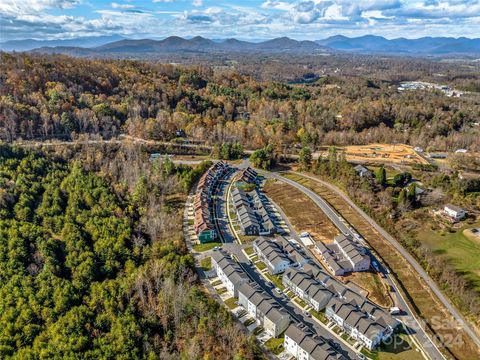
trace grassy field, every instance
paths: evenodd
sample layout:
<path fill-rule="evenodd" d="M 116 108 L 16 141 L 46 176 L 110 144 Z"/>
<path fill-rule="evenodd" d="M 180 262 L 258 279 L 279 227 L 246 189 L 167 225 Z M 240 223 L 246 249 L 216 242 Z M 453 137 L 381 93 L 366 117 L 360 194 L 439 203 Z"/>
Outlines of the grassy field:
<path fill-rule="evenodd" d="M 222 243 L 220 242 L 209 242 L 211 243 L 198 244 L 194 245 L 193 248 L 195 251 L 200 252 L 204 252 L 212 249 L 217 246 L 222 246 Z"/>
<path fill-rule="evenodd" d="M 289 178 L 298 182 L 320 195 L 348 221 L 366 240 L 375 251 L 392 270 L 401 286 L 417 313 L 424 318 L 427 324 L 431 324 L 436 319 L 442 318 L 446 319 L 450 318 L 450 314 L 443 306 L 435 295 L 431 293 L 428 286 L 421 279 L 416 271 L 406 261 L 386 239 L 385 239 L 355 211 L 351 207 L 342 197 L 319 182 L 308 179 L 296 174 L 284 174 Z M 453 344 L 448 348 L 458 359 L 474 359 L 478 357 L 477 349 L 471 340 L 464 332 L 454 328 L 436 328 L 436 333 L 444 338 L 454 338 L 460 334 L 463 345 Z"/>
<path fill-rule="evenodd" d="M 480 292 L 480 241 L 475 241 L 475 239 L 466 236 L 464 232 L 465 229 L 480 227 L 480 221 L 474 224 L 465 226 L 452 232 L 445 231 L 445 232 L 434 231 L 427 227 L 418 232 L 417 239 L 426 244 L 438 255 L 446 259 L 454 265 L 457 271 L 464 274 L 465 278 L 473 284 L 476 290 Z"/>
<path fill-rule="evenodd" d="M 331 242 L 335 236 L 339 234 L 338 230 L 323 212 L 321 212 L 315 203 L 307 196 L 300 191 L 288 184 L 278 181 L 270 181 L 265 185 L 264 190 L 267 196 L 271 198 L 276 204 L 280 206 L 297 232 L 307 231 L 317 240 L 321 240 L 327 242 Z"/>
<path fill-rule="evenodd" d="M 344 278 L 348 281 L 350 281 L 369 292 L 367 297 L 376 303 L 384 307 L 392 307 L 392 301 L 388 293 L 387 286 L 383 283 L 378 274 L 370 272 L 363 272 L 359 273 L 353 273 Z"/>

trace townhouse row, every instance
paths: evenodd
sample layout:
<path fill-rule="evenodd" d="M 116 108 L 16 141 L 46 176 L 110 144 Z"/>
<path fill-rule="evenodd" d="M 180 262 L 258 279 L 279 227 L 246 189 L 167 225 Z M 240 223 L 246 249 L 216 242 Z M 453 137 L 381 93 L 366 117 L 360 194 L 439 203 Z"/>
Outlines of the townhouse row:
<path fill-rule="evenodd" d="M 318 312 L 325 310 L 326 317 L 337 324 L 349 336 L 363 344 L 367 349 L 372 350 L 391 336 L 400 323 L 387 312 L 350 289 L 313 265 L 305 264 L 302 269 L 294 268 L 287 269 L 282 278 L 283 285 L 289 289 Z"/>
<path fill-rule="evenodd" d="M 353 240 L 351 236 L 346 236 L 342 234 L 335 237 L 333 244 L 326 244 L 321 241 L 316 242 L 315 249 L 331 272 L 337 276 L 341 276 L 353 272 L 367 271 L 370 267 L 370 258 L 365 249 Z"/>
<path fill-rule="evenodd" d="M 194 229 L 200 243 L 204 243 L 213 241 L 216 239 L 217 235 L 213 222 L 213 205 L 211 200 L 213 192 L 220 178 L 222 178 L 230 169 L 229 165 L 224 162 L 217 162 L 206 171 L 199 180 L 193 204 L 194 206 Z"/>
<path fill-rule="evenodd" d="M 284 349 L 298 360 L 347 360 L 347 358 L 339 353 L 337 351 L 326 339 L 311 332 L 308 328 L 293 324 L 288 327 L 285 333 L 284 342 Z"/>
<path fill-rule="evenodd" d="M 256 320 L 257 324 L 263 327 L 264 331 L 273 337 L 278 337 L 284 334 L 284 347 L 291 355 L 300 360 L 347 360 L 323 337 L 315 334 L 305 327 L 301 325 L 293 323 L 289 314 L 268 294 L 264 291 L 256 284 L 250 281 L 238 264 L 222 248 L 214 251 L 211 257 L 212 267 L 217 275 L 231 295 L 238 298 L 238 304 L 244 308 L 250 316 Z"/>
<path fill-rule="evenodd" d="M 275 300 L 254 283 L 250 281 L 243 271 L 239 266 L 225 251 L 219 249 L 213 251 L 211 258 L 212 267 L 215 271 L 217 275 L 231 295 L 238 298 L 238 302 L 259 325 L 263 327 L 265 331 L 273 337 L 277 337 L 285 331 L 291 322 L 289 314 L 282 308 L 278 304 Z"/>
<path fill-rule="evenodd" d="M 276 227 L 268 211 L 265 206 L 264 201 L 261 197 L 257 189 L 247 192 L 235 185 L 231 193 L 231 199 L 241 231 L 243 235 L 273 235 L 276 231 Z"/>
<path fill-rule="evenodd" d="M 294 242 L 296 241 L 290 241 L 282 238 L 274 240 L 262 237 L 260 237 L 253 242 L 253 247 L 254 251 L 260 260 L 263 261 L 266 265 L 270 274 L 275 275 L 283 272 L 287 269 L 293 266 L 302 266 L 309 262 L 309 258 L 305 254 L 299 245 Z"/>

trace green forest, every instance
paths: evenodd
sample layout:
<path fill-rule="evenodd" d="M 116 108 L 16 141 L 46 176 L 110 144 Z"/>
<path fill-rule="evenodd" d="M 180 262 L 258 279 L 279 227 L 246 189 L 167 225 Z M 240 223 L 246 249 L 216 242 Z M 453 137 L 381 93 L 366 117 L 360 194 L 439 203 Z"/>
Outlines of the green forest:
<path fill-rule="evenodd" d="M 137 149 L 119 148 L 103 152 L 93 149 L 88 152 L 75 151 L 68 154 L 48 154 L 0 145 L 0 358 L 13 359 L 220 359 L 224 358 L 251 359 L 258 355 L 254 343 L 243 334 L 227 311 L 201 291 L 194 269 L 194 262 L 184 245 L 181 234 L 180 213 L 186 190 L 208 163 L 196 170 L 190 168 L 158 163 L 144 165 Z M 120 166 L 128 161 L 130 166 Z"/>

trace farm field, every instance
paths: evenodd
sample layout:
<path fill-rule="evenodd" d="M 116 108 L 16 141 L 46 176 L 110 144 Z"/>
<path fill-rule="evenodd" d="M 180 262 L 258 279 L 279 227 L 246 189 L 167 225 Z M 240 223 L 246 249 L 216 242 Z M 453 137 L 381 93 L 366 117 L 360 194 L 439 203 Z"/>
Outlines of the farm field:
<path fill-rule="evenodd" d="M 420 164 L 429 164 L 429 162 L 421 156 L 410 146 L 402 144 L 394 144 L 376 143 L 378 144 L 362 145 L 354 145 L 341 147 L 337 147 L 338 150 L 345 153 L 347 161 L 353 162 L 378 163 L 383 163 L 387 162 L 391 163 L 407 165 Z"/>
<path fill-rule="evenodd" d="M 321 196 L 347 220 L 366 240 L 375 251 L 393 271 L 410 301 L 414 306 L 417 313 L 426 320 L 428 325 L 432 320 L 441 318 L 448 319 L 449 314 L 436 297 L 423 282 L 418 275 L 403 257 L 399 255 L 392 245 L 387 241 L 355 211 L 350 206 L 342 197 L 319 182 L 308 179 L 300 175 L 291 173 L 285 173 L 284 176 L 298 182 Z M 473 359 L 478 356 L 478 352 L 475 346 L 467 335 L 457 329 L 453 328 L 446 329 L 442 328 L 437 328 L 435 333 L 446 338 L 454 338 L 459 334 L 463 345 L 453 344 L 449 349 L 453 355 L 461 359 Z"/>

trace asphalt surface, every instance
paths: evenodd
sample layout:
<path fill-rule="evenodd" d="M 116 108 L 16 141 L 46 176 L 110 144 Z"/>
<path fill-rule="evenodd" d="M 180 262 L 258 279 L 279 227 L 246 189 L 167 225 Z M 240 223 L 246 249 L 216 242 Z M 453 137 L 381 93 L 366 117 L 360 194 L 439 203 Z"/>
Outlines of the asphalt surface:
<path fill-rule="evenodd" d="M 446 359 L 440 351 L 428 336 L 422 326 L 413 315 L 412 311 L 409 310 L 410 308 L 405 299 L 401 296 L 397 286 L 390 275 L 384 274 L 387 278 L 389 284 L 394 291 L 396 300 L 396 305 L 406 313 L 403 316 L 398 318 L 408 327 L 408 329 L 431 359 L 436 360 L 441 360 Z M 311 198 L 314 202 L 329 218 L 338 229 L 346 235 L 351 235 L 355 237 L 356 232 L 347 225 L 342 219 L 340 215 L 335 212 L 322 198 L 312 191 L 304 186 L 294 181 L 272 172 L 262 171 L 264 176 L 276 179 L 286 183 L 298 189 Z"/>
<path fill-rule="evenodd" d="M 361 209 L 357 206 L 344 194 L 341 191 L 330 184 L 308 175 L 300 174 L 303 176 L 319 182 L 338 194 L 354 209 L 390 243 L 410 264 L 419 274 L 423 280 L 427 283 L 430 288 L 446 308 L 451 312 L 452 316 L 456 319 L 463 329 L 474 341 L 480 349 L 480 336 L 469 326 L 467 321 L 463 317 L 450 302 L 438 287 L 434 280 L 433 280 L 423 268 L 411 255 L 407 250 L 382 228 Z M 281 177 L 283 181 L 286 178 Z"/>
<path fill-rule="evenodd" d="M 220 182 L 216 190 L 214 200 L 215 216 L 216 220 L 215 222 L 218 230 L 221 235 L 221 239 L 224 244 L 222 247 L 234 256 L 242 268 L 252 281 L 256 283 L 288 312 L 294 321 L 304 324 L 316 333 L 324 338 L 328 341 L 330 340 L 339 345 L 338 351 L 349 359 L 358 359 L 356 352 L 346 345 L 342 341 L 320 325 L 311 317 L 306 317 L 300 309 L 292 303 L 292 300 L 282 293 L 281 295 L 274 291 L 275 286 L 264 278 L 242 251 L 243 246 L 239 244 L 235 241 L 235 237 L 230 228 L 227 214 L 226 203 L 226 195 L 229 182 L 231 175 L 228 178 Z"/>

